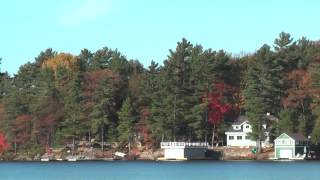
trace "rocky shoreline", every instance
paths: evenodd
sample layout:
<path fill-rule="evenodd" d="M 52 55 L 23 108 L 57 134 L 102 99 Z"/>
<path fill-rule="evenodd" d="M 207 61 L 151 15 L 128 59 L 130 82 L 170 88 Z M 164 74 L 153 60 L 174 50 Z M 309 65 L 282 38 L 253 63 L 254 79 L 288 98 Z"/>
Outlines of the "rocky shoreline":
<path fill-rule="evenodd" d="M 88 149 L 83 148 L 78 150 L 73 156 L 69 153 L 65 153 L 63 149 L 52 149 L 52 153 L 50 155 L 46 153 L 42 155 L 38 154 L 32 157 L 26 153 L 9 154 L 5 157 L 1 157 L 0 160 L 11 161 L 40 161 L 44 159 L 51 161 L 67 161 L 70 157 L 75 157 L 79 161 L 101 161 L 124 160 L 130 160 L 153 161 L 158 160 L 159 158 L 164 156 L 162 149 L 147 150 L 141 151 L 133 150 L 132 153 L 127 155 L 123 157 L 118 157 L 114 155 L 116 151 L 111 149 L 103 152 L 102 154 L 101 149 L 95 148 Z M 208 149 L 207 154 L 207 158 L 204 160 L 270 160 L 274 155 L 273 149 L 264 149 L 259 155 L 255 155 L 251 152 L 251 148 L 243 148 L 221 147 L 216 147 L 212 149 Z"/>

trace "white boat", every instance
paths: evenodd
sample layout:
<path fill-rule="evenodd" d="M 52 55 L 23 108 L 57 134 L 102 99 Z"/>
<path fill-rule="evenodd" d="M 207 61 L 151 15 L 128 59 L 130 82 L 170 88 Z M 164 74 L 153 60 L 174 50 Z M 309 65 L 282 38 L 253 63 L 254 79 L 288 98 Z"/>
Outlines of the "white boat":
<path fill-rule="evenodd" d="M 44 162 L 49 162 L 51 160 L 48 158 L 41 158 L 41 161 Z"/>
<path fill-rule="evenodd" d="M 126 155 L 125 153 L 119 152 L 115 152 L 115 154 L 114 155 L 118 157 L 124 158 Z"/>
<path fill-rule="evenodd" d="M 78 158 L 76 157 L 69 157 L 68 156 L 67 161 L 72 162 L 76 162 Z"/>

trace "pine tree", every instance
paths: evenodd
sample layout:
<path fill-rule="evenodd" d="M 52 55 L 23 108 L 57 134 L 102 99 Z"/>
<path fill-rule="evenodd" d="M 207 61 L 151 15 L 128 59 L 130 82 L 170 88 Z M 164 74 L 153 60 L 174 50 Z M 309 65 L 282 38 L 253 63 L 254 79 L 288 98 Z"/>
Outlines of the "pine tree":
<path fill-rule="evenodd" d="M 130 98 L 127 98 L 123 103 L 121 110 L 118 112 L 119 122 L 117 129 L 118 133 L 119 133 L 118 140 L 121 142 L 128 142 L 130 147 L 131 138 L 133 137 L 134 129 L 134 124 L 136 120 L 136 118 L 133 114 L 133 107 L 132 109 Z"/>
<path fill-rule="evenodd" d="M 310 78 L 311 78 L 310 86 L 310 90 L 309 91 L 312 98 L 312 104 L 313 108 L 312 110 L 312 114 L 314 118 L 314 122 L 311 135 L 311 139 L 314 144 L 318 144 L 320 140 L 320 60 L 319 58 L 314 60 L 313 61 L 313 62 L 309 64 L 308 70 Z"/>
<path fill-rule="evenodd" d="M 164 63 L 165 65 L 163 73 L 163 83 L 164 83 L 162 96 L 163 100 L 164 111 L 163 113 L 166 120 L 166 124 L 168 124 L 171 131 L 168 135 L 172 137 L 174 141 L 177 138 L 183 138 L 185 135 L 185 130 L 189 130 L 186 122 L 185 117 L 189 112 L 189 109 L 191 109 L 191 105 L 186 97 L 189 95 L 190 91 L 187 83 L 188 81 L 188 71 L 187 62 L 190 58 L 191 52 L 193 46 L 190 42 L 183 38 L 182 41 L 178 43 L 175 51 L 170 50 L 170 55 Z"/>
<path fill-rule="evenodd" d="M 106 47 L 103 48 L 98 50 L 94 53 L 93 53 L 92 57 L 87 55 L 90 55 L 87 53 L 82 53 L 84 54 L 88 57 L 90 57 L 89 62 L 88 60 L 89 69 L 92 70 L 105 69 L 107 67 L 110 60 L 112 56 L 113 52 L 112 50 Z"/>
<path fill-rule="evenodd" d="M 216 52 L 212 52 L 210 49 L 204 52 L 201 46 L 197 45 L 192 50 L 190 57 L 190 61 L 188 61 L 188 70 L 190 75 L 188 79 L 188 83 L 187 86 L 189 90 L 190 95 L 186 97 L 188 99 L 191 106 L 190 111 L 185 117 L 185 121 L 186 120 L 191 133 L 192 139 L 198 140 L 202 140 L 207 139 L 208 129 L 207 125 L 208 117 L 208 103 L 204 100 L 206 95 L 212 90 L 212 85 L 214 81 L 214 77 L 211 72 L 214 72 L 214 65 Z"/>
<path fill-rule="evenodd" d="M 141 83 L 140 85 L 141 91 L 141 95 L 139 101 L 144 105 L 149 106 L 154 98 L 155 98 L 154 94 L 159 90 L 158 78 L 160 71 L 158 65 L 158 63 L 156 63 L 153 61 L 151 61 L 151 63 L 147 71 L 143 74 L 143 78 Z"/>
<path fill-rule="evenodd" d="M 287 46 L 292 43 L 293 39 L 292 39 L 290 34 L 288 33 L 282 32 L 279 34 L 279 38 L 277 38 L 274 42 L 275 46 L 276 44 L 275 49 L 279 51 L 286 47 Z"/>
<path fill-rule="evenodd" d="M 273 65 L 274 61 L 273 62 L 272 52 L 270 51 L 270 47 L 265 45 L 258 51 L 256 57 L 255 61 L 250 64 L 246 73 L 246 82 L 244 91 L 245 101 L 244 108 L 245 106 L 246 114 L 249 119 L 253 129 L 252 136 L 253 139 L 257 140 L 257 146 L 260 151 L 260 143 L 263 139 L 264 135 L 262 128 L 263 124 L 267 123 L 266 115 L 268 112 L 272 114 L 278 114 L 279 110 L 280 103 L 278 79 L 276 79 L 277 75 Z"/>
<path fill-rule="evenodd" d="M 108 135 L 111 135 L 106 139 L 110 140 L 114 140 L 116 135 L 114 131 L 115 122 L 114 121 L 115 102 L 113 96 L 113 91 L 110 84 L 109 78 L 104 78 L 106 79 L 102 80 L 98 88 L 94 93 L 93 98 L 94 102 L 94 106 L 91 113 L 89 114 L 89 118 L 91 122 L 91 130 L 94 136 L 98 134 L 102 141 L 105 137 L 105 131 L 109 132 Z"/>
<path fill-rule="evenodd" d="M 279 114 L 279 121 L 277 129 L 278 133 L 276 134 L 280 134 L 284 132 L 289 133 L 293 133 L 297 131 L 297 123 L 298 125 L 297 119 L 297 115 L 296 111 L 292 108 L 288 108 L 290 109 L 283 109 Z"/>
<path fill-rule="evenodd" d="M 62 132 L 63 136 L 68 138 L 72 138 L 73 147 L 73 151 L 71 152 L 74 152 L 76 138 L 80 138 L 86 131 L 83 114 L 83 106 L 82 85 L 82 75 L 78 73 L 77 73 L 70 83 L 68 91 L 68 95 L 65 98 L 65 105 L 64 103 L 66 115 L 65 113 L 65 119 L 62 124 L 63 126 Z"/>

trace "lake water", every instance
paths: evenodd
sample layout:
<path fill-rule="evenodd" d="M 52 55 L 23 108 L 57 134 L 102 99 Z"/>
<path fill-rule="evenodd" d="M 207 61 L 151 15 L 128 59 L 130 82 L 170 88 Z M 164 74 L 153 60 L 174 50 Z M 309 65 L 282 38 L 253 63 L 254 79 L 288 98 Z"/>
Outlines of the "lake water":
<path fill-rule="evenodd" d="M 124 161 L 119 161 L 115 162 L 0 162 L 0 180 L 320 180 L 320 161 L 283 162 L 266 162 L 244 161 L 201 161 L 179 162 L 156 162 L 134 161 L 130 162 Z"/>

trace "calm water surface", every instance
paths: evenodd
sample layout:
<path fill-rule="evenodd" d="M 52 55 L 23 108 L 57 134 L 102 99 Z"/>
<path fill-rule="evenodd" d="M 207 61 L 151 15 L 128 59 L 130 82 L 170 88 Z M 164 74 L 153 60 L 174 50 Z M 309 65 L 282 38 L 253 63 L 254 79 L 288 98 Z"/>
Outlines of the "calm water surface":
<path fill-rule="evenodd" d="M 118 162 L 46 162 L 0 162 L 0 180 L 320 180 L 320 161 L 296 162 L 270 162 L 236 161 L 204 161 L 182 162 L 132 162 L 120 161 Z"/>

